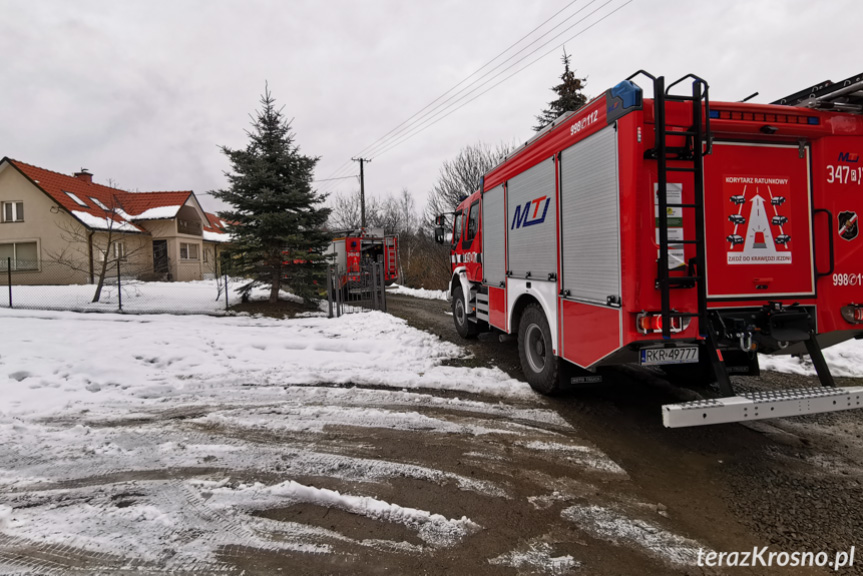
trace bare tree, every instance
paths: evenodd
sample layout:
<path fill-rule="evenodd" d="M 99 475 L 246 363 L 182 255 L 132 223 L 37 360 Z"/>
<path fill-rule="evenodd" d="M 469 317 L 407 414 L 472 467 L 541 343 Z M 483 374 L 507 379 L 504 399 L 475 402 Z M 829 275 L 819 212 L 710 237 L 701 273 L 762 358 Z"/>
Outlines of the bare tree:
<path fill-rule="evenodd" d="M 331 210 L 328 221 L 328 226 L 330 230 L 348 230 L 359 229 L 361 225 L 361 215 L 360 196 L 358 190 L 357 192 L 348 194 L 334 194 L 330 196 Z"/>
<path fill-rule="evenodd" d="M 92 302 L 99 302 L 106 279 L 110 271 L 116 268 L 118 261 L 126 261 L 146 248 L 145 244 L 129 250 L 124 240 L 128 235 L 119 229 L 125 222 L 121 215 L 125 213 L 121 200 L 115 195 L 111 195 L 111 201 L 104 207 L 105 217 L 91 216 L 99 222 L 89 230 L 73 218 L 65 219 L 58 223 L 65 246 L 60 252 L 47 252 L 49 258 L 75 271 L 88 274 L 96 284 Z"/>
<path fill-rule="evenodd" d="M 453 211 L 462 197 L 470 195 L 478 189 L 482 176 L 494 167 L 512 151 L 513 146 L 502 143 L 493 149 L 486 144 L 481 142 L 463 148 L 454 159 L 446 161 L 441 168 L 438 180 L 431 192 L 425 210 L 425 219 L 427 223 L 431 223 L 437 215 Z"/>
<path fill-rule="evenodd" d="M 381 199 L 366 196 L 366 219 L 368 228 L 382 228 L 388 234 L 403 234 L 413 232 L 418 222 L 414 200 L 406 188 L 398 196 L 390 195 Z M 331 197 L 331 211 L 328 225 L 331 230 L 359 230 L 361 222 L 360 196 L 358 191 L 346 195 L 336 194 Z"/>

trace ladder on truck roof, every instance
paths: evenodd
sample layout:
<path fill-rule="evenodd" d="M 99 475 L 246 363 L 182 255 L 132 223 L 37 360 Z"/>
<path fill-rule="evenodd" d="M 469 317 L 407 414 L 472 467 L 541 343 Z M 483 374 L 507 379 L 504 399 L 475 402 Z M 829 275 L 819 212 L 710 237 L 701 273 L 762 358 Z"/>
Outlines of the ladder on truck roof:
<path fill-rule="evenodd" d="M 834 83 L 828 80 L 772 102 L 773 104 L 804 107 L 815 109 L 833 110 L 856 113 L 863 113 L 863 74 L 858 74 L 842 81 Z"/>
<path fill-rule="evenodd" d="M 719 346 L 719 337 L 707 307 L 707 292 L 705 271 L 706 251 L 704 217 L 703 157 L 712 152 L 712 135 L 710 129 L 709 88 L 707 82 L 691 73 L 665 87 L 665 77 L 655 77 L 642 70 L 626 79 L 642 74 L 654 80 L 655 147 L 645 153 L 645 157 L 657 160 L 657 193 L 659 237 L 659 251 L 656 286 L 661 295 L 662 334 L 664 339 L 670 339 L 672 318 L 698 318 L 700 332 L 711 369 L 723 397 L 663 406 L 663 420 L 667 428 L 752 420 L 859 408 L 863 399 L 863 387 L 836 388 L 813 330 L 804 343 L 823 387 L 735 395 Z M 668 239 L 668 208 L 691 209 L 695 212 L 695 239 Z M 693 203 L 668 202 L 667 188 L 669 171 L 693 173 Z M 665 113 L 667 101 L 692 102 L 692 125 L 684 130 L 668 130 Z M 686 275 L 672 275 L 669 267 L 668 250 L 671 245 L 695 245 L 697 255 L 688 261 Z M 697 289 L 698 312 L 681 314 L 670 307 L 671 289 Z M 859 76 L 855 82 L 844 81 L 845 86 L 830 92 L 836 98 L 863 97 L 863 93 L 856 94 L 863 86 Z M 692 96 L 672 95 L 669 90 L 681 82 L 692 78 Z M 681 147 L 669 147 L 667 142 L 668 135 L 685 138 L 686 144 Z M 690 164 L 686 166 L 668 166 L 668 160 Z M 824 103 L 828 92 L 818 95 Z"/>

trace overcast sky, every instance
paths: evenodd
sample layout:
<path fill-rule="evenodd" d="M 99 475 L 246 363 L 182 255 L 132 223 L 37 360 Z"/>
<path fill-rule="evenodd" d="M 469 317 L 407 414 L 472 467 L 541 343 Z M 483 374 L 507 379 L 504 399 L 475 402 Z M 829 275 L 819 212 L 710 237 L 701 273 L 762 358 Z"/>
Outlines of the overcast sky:
<path fill-rule="evenodd" d="M 588 78 L 586 93 L 594 97 L 640 68 L 674 79 L 692 71 L 710 82 L 712 100 L 738 100 L 758 90 L 757 102 L 768 102 L 826 79 L 837 81 L 862 71 L 860 1 L 730 0 L 490 0 L 168 1 L 0 0 L 0 154 L 66 174 L 89 168 L 97 182 L 138 190 L 193 190 L 208 210 L 222 206 L 204 193 L 224 186 L 228 165 L 218 146 L 240 147 L 266 82 L 292 124 L 302 153 L 320 157 L 316 179 L 359 172 L 351 156 L 374 157 L 365 172 L 367 194 L 381 196 L 409 189 L 421 209 L 443 163 L 466 145 L 523 142 L 531 136 L 535 117 L 554 96 L 550 90 L 562 72 L 560 45 L 564 40 L 578 74 Z M 395 147 L 364 150 L 558 12 L 548 23 L 460 87 L 478 78 L 558 24 L 556 29 L 482 79 L 507 71 L 466 98 L 490 91 Z M 359 190 L 355 179 L 318 183 L 319 188 L 336 194 Z M 556 39 L 517 64 L 521 57 L 559 35 Z M 523 72 L 505 78 L 534 60 Z"/>

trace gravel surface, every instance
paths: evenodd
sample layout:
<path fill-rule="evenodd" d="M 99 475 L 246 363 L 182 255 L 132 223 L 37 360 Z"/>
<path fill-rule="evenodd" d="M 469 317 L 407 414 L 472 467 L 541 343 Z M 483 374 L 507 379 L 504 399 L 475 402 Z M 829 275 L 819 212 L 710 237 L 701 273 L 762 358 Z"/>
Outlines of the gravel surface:
<path fill-rule="evenodd" d="M 860 504 L 863 480 L 863 412 L 854 411 L 758 422 L 672 430 L 661 427 L 660 405 L 712 394 L 710 390 L 677 388 L 669 384 L 661 372 L 636 368 L 615 369 L 600 388 L 569 392 L 548 403 L 623 468 L 638 488 L 673 511 L 673 517 L 688 526 L 689 533 L 719 551 L 751 550 L 755 546 L 769 546 L 771 551 L 827 552 L 832 560 L 835 554 L 860 546 L 863 520 Z M 466 346 L 472 353 L 471 363 L 497 365 L 518 378 L 520 371 L 514 342 L 499 343 L 491 334 L 467 343 L 457 337 L 445 304 L 395 297 L 389 300 L 390 312 L 408 319 L 409 323 Z M 764 371 L 761 376 L 732 378 L 738 392 L 819 385 L 816 378 Z M 863 550 L 853 568 L 839 570 L 844 574 L 863 574 Z M 863 379 L 839 379 L 836 385 L 863 386 Z M 800 573 L 826 573 L 824 567 Z M 784 567 L 780 573 L 793 574 L 793 568 Z"/>

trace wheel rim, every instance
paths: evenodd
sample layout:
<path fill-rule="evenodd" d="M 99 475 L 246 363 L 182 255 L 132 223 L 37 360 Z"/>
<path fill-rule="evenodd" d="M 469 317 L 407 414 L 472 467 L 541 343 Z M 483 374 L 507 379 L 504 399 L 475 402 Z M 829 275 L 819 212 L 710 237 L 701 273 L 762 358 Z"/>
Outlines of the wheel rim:
<path fill-rule="evenodd" d="M 546 345 L 542 330 L 538 324 L 532 324 L 527 327 L 525 338 L 525 350 L 528 362 L 532 370 L 536 373 L 540 373 L 544 370 L 546 362 Z"/>
<path fill-rule="evenodd" d="M 465 308 L 463 300 L 460 299 L 456 301 L 455 308 L 455 318 L 459 325 L 464 325 L 466 318 Z"/>

